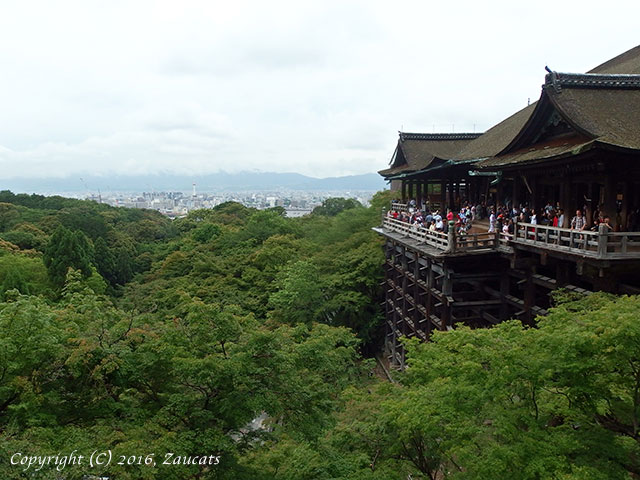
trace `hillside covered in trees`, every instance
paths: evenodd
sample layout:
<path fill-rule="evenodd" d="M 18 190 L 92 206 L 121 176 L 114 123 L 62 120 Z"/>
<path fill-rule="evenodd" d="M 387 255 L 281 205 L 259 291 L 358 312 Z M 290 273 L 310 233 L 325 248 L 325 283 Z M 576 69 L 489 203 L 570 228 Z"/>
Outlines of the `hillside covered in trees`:
<path fill-rule="evenodd" d="M 637 298 L 596 295 L 577 298 L 558 292 L 552 312 L 532 329 L 512 321 L 487 330 L 460 329 L 435 335 L 432 344 L 408 343 L 408 369 L 393 374 L 393 383 L 381 373 L 374 359 L 382 344 L 381 240 L 372 232 L 389 197 L 378 193 L 369 209 L 342 199 L 331 199 L 307 218 L 287 219 L 279 208 L 259 212 L 231 202 L 172 222 L 152 211 L 117 209 L 95 203 L 54 197 L 18 195 L 0 191 L 0 478 L 80 479 L 90 475 L 121 479 L 209 479 L 306 480 L 544 478 L 573 479 L 632 478 L 640 473 L 640 302 Z M 114 460 L 107 466 L 79 464 L 28 466 L 13 461 L 33 455 L 67 455 L 74 451 L 82 455 L 110 451 Z M 214 455 L 216 463 L 200 461 Z"/>

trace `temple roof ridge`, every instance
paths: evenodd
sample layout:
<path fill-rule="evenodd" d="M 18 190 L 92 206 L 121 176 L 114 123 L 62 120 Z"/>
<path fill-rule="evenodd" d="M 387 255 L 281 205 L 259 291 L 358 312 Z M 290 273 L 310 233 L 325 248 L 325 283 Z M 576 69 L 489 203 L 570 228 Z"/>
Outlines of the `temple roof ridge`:
<path fill-rule="evenodd" d="M 472 140 L 479 137 L 484 132 L 474 133 L 422 133 L 400 132 L 399 131 L 400 141 L 411 140 L 437 141 L 456 140 Z"/>
<path fill-rule="evenodd" d="M 640 88 L 640 74 L 613 74 L 591 73 L 572 73 L 551 71 L 545 77 L 545 83 L 543 88 L 552 87 L 558 92 L 564 87 L 575 88 L 593 88 L 616 89 L 635 89 Z"/>

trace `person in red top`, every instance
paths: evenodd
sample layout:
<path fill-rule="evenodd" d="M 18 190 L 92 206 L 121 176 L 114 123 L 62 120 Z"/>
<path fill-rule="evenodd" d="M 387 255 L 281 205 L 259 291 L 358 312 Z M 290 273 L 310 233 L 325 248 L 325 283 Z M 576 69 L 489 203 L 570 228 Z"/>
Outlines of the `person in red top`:
<path fill-rule="evenodd" d="M 450 221 L 454 219 L 454 215 L 452 211 L 449 208 L 447 215 L 447 220 Z"/>

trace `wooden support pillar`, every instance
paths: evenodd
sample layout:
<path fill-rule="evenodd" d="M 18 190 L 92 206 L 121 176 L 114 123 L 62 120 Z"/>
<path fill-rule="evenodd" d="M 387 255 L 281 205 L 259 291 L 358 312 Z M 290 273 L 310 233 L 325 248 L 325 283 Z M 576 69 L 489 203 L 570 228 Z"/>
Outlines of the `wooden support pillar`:
<path fill-rule="evenodd" d="M 402 294 L 401 297 L 401 330 L 402 336 L 406 338 L 408 335 L 408 325 L 406 319 L 408 315 L 408 309 L 406 296 L 403 294 L 407 293 L 407 280 L 408 264 L 406 252 L 406 248 L 402 245 L 401 250 L 401 266 L 402 270 L 401 289 Z M 400 368 L 404 369 L 405 363 L 405 350 L 402 345 L 400 348 Z"/>
<path fill-rule="evenodd" d="M 418 253 L 414 251 L 414 266 L 413 270 L 414 280 L 413 297 L 414 303 L 413 318 L 416 335 L 420 329 L 421 312 L 418 306 L 421 305 L 421 294 L 419 281 L 420 277 L 420 265 Z"/>
<path fill-rule="evenodd" d="M 453 210 L 454 208 L 454 188 L 453 181 L 449 179 L 448 184 L 448 192 L 449 192 L 447 205 L 446 208 L 449 209 Z M 444 213 L 446 214 L 446 210 Z"/>
<path fill-rule="evenodd" d="M 506 321 L 508 318 L 508 313 L 509 311 L 506 296 L 509 295 L 509 290 L 510 278 L 507 272 L 503 272 L 500 279 L 500 300 L 501 300 L 499 317 L 501 321 Z"/>
<path fill-rule="evenodd" d="M 619 231 L 628 231 L 628 216 L 630 212 L 630 195 L 631 197 L 630 188 L 630 182 L 625 180 L 623 183 L 621 212 L 620 215 L 621 219 L 621 223 Z"/>
<path fill-rule="evenodd" d="M 433 300 L 432 289 L 435 284 L 435 274 L 432 267 L 433 263 L 431 259 L 427 259 L 427 292 L 425 296 L 425 306 L 427 322 L 427 335 L 431 336 L 430 335 L 432 330 L 432 324 L 431 320 Z"/>
<path fill-rule="evenodd" d="M 479 177 L 472 177 L 469 181 L 469 188 L 468 199 L 471 204 L 476 205 L 479 203 Z"/>
<path fill-rule="evenodd" d="M 391 324 L 390 327 L 392 329 L 391 348 L 391 356 L 393 365 L 398 365 L 397 353 L 398 354 L 397 348 L 399 343 L 397 334 L 399 325 L 399 316 L 396 308 L 397 306 L 397 297 L 398 297 L 396 289 L 394 288 L 391 296 L 392 300 Z M 393 280 L 394 285 L 397 285 L 397 277 L 398 275 L 395 266 L 397 262 L 396 259 L 397 253 L 395 244 L 392 245 L 393 250 L 392 257 L 392 261 L 394 266 L 391 271 L 391 275 Z"/>
<path fill-rule="evenodd" d="M 568 228 L 570 222 L 576 211 L 572 211 L 573 207 L 573 204 L 571 200 L 571 178 L 567 175 L 560 184 L 560 198 L 561 196 L 560 206 L 564 212 L 564 220 L 563 224 L 558 226 L 564 228 Z"/>
<path fill-rule="evenodd" d="M 556 267 L 556 283 L 558 287 L 562 287 L 570 283 L 570 271 L 568 263 L 564 261 L 559 261 Z"/>
<path fill-rule="evenodd" d="M 401 187 L 401 193 L 402 203 L 407 203 L 407 190 L 406 192 L 407 185 L 406 187 L 407 182 L 406 180 L 402 180 Z"/>
<path fill-rule="evenodd" d="M 491 183 L 491 181 L 489 177 L 488 177 L 484 179 L 484 200 L 488 205 Z"/>
<path fill-rule="evenodd" d="M 535 317 L 533 312 L 533 308 L 535 305 L 536 297 L 535 284 L 533 281 L 533 267 L 526 269 L 526 280 L 524 286 L 524 301 L 525 319 L 528 324 L 532 324 Z"/>
<path fill-rule="evenodd" d="M 531 178 L 530 184 L 532 192 L 531 193 L 531 208 L 534 209 L 538 210 L 540 207 L 540 203 L 538 197 L 539 191 L 538 178 L 539 177 L 535 176 Z"/>
<path fill-rule="evenodd" d="M 516 175 L 514 175 L 513 183 L 512 198 L 512 202 L 514 207 L 518 208 L 519 206 L 520 199 L 519 198 L 519 191 L 518 187 L 519 177 L 516 173 Z"/>
<path fill-rule="evenodd" d="M 446 205 L 446 184 L 445 180 L 440 182 L 441 187 L 440 204 L 440 211 L 442 215 L 446 215 L 445 207 Z"/>
<path fill-rule="evenodd" d="M 441 330 L 447 330 L 447 327 L 451 325 L 451 306 L 448 297 L 451 297 L 453 289 L 452 280 L 450 276 L 447 268 L 445 266 L 444 271 L 444 276 L 442 282 L 442 307 L 441 326 Z"/>
<path fill-rule="evenodd" d="M 616 222 L 617 210 L 616 202 L 617 192 L 617 183 L 616 179 L 613 175 L 609 174 L 605 176 L 604 197 L 604 214 L 610 217 L 612 223 Z"/>
<path fill-rule="evenodd" d="M 455 194 L 454 195 L 454 199 L 453 206 L 452 210 L 456 210 L 459 208 L 460 194 L 460 181 L 458 178 L 455 183 L 454 190 Z"/>
<path fill-rule="evenodd" d="M 422 182 L 417 180 L 416 185 L 416 203 L 418 208 L 422 210 L 422 205 L 423 201 L 422 196 Z"/>

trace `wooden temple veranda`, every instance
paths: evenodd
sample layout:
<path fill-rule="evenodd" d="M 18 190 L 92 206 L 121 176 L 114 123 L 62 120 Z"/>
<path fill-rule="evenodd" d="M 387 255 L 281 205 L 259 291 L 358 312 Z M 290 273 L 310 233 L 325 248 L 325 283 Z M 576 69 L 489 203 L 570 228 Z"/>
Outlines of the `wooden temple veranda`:
<path fill-rule="evenodd" d="M 561 287 L 586 295 L 596 290 L 628 295 L 640 293 L 640 232 L 636 230 L 640 204 L 640 45 L 584 74 L 548 72 L 538 101 L 481 134 L 429 134 L 401 133 L 389 167 L 379 173 L 390 181 L 398 199 L 393 208 L 409 210 L 409 199 L 432 208 L 458 210 L 463 203 L 519 205 L 540 209 L 546 204 L 561 205 L 565 212 L 564 224 L 557 227 L 517 222 L 511 233 L 481 231 L 458 236 L 452 227 L 445 233 L 433 231 L 385 216 L 376 231 L 385 237 L 385 278 L 386 350 L 393 365 L 403 368 L 405 360 L 400 337 L 417 337 L 426 341 L 434 330 L 449 330 L 460 324 L 483 328 L 514 317 L 529 325 L 550 307 L 550 292 Z M 611 218 L 612 231 L 602 226 L 595 230 L 570 230 L 569 221 L 579 208 L 588 220 L 597 208 Z"/>

